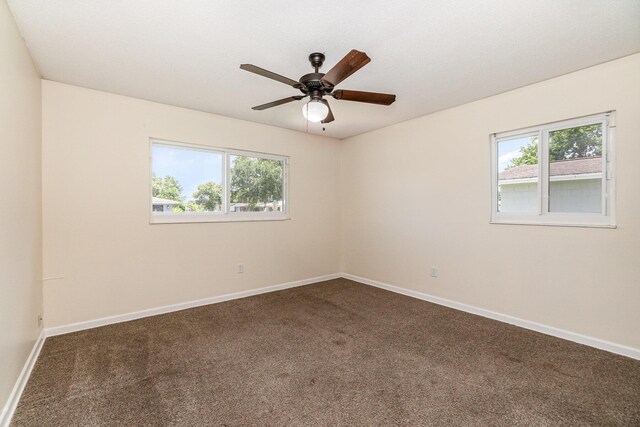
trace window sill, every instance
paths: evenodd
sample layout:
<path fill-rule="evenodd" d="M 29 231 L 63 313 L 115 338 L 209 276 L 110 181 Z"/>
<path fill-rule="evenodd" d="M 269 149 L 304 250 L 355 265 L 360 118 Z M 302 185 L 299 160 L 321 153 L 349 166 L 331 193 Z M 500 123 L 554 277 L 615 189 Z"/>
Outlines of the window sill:
<path fill-rule="evenodd" d="M 291 219 L 289 215 L 262 215 L 240 214 L 224 214 L 212 215 L 152 215 L 149 222 L 151 225 L 164 224 L 178 224 L 201 223 L 219 223 L 242 222 L 282 221 L 290 220 Z"/>
<path fill-rule="evenodd" d="M 514 225 L 537 226 L 566 227 L 591 228 L 617 229 L 617 225 L 613 224 L 597 224 L 583 223 L 585 224 L 577 223 L 569 223 L 547 222 L 520 221 L 519 221 L 490 221 L 490 224 L 495 225 Z"/>

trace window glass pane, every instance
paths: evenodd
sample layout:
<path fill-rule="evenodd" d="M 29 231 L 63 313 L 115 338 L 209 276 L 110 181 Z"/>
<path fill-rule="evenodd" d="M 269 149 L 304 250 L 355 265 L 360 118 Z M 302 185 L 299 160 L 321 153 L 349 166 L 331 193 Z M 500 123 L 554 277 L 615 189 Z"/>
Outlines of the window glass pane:
<path fill-rule="evenodd" d="M 283 161 L 249 156 L 230 155 L 230 199 L 229 212 L 233 213 L 242 212 L 284 212 L 283 197 L 284 166 Z"/>
<path fill-rule="evenodd" d="M 602 213 L 602 124 L 596 124 L 583 126 L 558 130 L 549 132 L 549 212 Z"/>
<path fill-rule="evenodd" d="M 165 213 L 218 212 L 222 210 L 222 153 L 217 152 L 157 144 L 152 144 L 152 180 L 153 192 L 152 211 Z"/>
<path fill-rule="evenodd" d="M 538 135 L 534 136 L 520 136 L 498 142 L 497 146 L 498 166 L 498 204 L 497 208 L 498 212 L 526 213 L 538 213 L 538 187 L 539 183 L 538 172 Z"/>

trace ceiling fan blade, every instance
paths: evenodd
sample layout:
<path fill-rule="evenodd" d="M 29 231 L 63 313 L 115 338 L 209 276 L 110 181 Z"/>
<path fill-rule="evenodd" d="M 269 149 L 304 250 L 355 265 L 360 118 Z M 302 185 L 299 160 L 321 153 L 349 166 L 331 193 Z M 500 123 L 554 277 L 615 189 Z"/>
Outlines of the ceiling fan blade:
<path fill-rule="evenodd" d="M 323 120 L 320 122 L 324 124 L 329 123 L 335 120 L 334 116 L 333 116 L 331 108 L 328 102 L 328 101 L 323 99 L 322 101 L 329 109 L 329 111 L 327 117 Z"/>
<path fill-rule="evenodd" d="M 372 60 L 363 52 L 352 50 L 329 71 L 324 76 L 321 80 L 326 83 L 335 86 L 357 71 Z"/>
<path fill-rule="evenodd" d="M 251 64 L 241 64 L 240 68 L 247 71 L 266 77 L 280 82 L 297 88 L 303 86 L 299 82 L 261 68 Z"/>
<path fill-rule="evenodd" d="M 368 103 L 383 105 L 390 105 L 395 101 L 396 95 L 392 94 L 377 93 L 360 91 L 346 90 L 336 90 L 331 94 L 335 99 Z"/>
<path fill-rule="evenodd" d="M 277 106 L 291 102 L 303 99 L 305 96 L 299 95 L 301 96 L 294 96 L 285 98 L 268 103 L 252 107 L 253 110 L 262 110 Z"/>

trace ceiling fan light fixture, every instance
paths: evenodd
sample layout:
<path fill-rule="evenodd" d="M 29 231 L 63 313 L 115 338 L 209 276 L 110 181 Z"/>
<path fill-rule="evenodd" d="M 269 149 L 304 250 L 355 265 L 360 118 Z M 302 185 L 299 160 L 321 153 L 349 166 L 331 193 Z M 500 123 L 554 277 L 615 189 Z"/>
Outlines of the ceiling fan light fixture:
<path fill-rule="evenodd" d="M 308 103 L 304 104 L 302 109 L 303 115 L 308 121 L 316 123 L 320 122 L 326 118 L 329 112 L 327 105 L 320 100 L 310 100 Z"/>

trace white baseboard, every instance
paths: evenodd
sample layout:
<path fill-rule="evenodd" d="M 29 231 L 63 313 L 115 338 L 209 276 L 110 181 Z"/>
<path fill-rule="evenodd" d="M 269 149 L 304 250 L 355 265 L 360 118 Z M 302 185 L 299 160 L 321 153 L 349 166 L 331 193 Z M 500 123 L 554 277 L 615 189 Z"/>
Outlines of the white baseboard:
<path fill-rule="evenodd" d="M 341 277 L 351 280 L 422 300 L 499 321 L 552 336 L 564 339 L 635 359 L 640 360 L 640 349 L 630 347 L 591 337 L 534 322 L 450 300 L 411 290 L 369 279 L 349 274 L 343 273 Z"/>
<path fill-rule="evenodd" d="M 0 427 L 8 427 L 17 406 L 39 354 L 45 339 L 45 335 L 44 330 L 42 330 L 33 347 L 18 378 L 0 415 Z"/>
<path fill-rule="evenodd" d="M 207 305 L 262 294 L 290 288 L 302 286 L 342 277 L 341 273 L 322 276 L 306 279 L 255 289 L 212 297 L 139 311 L 112 316 L 45 329 L 45 334 L 47 337 L 65 334 L 117 323 L 119 323 L 142 318 Z"/>
<path fill-rule="evenodd" d="M 64 334 L 137 319 L 216 303 L 252 296 L 315 283 L 342 277 L 351 280 L 415 298 L 474 314 L 542 333 L 593 347 L 632 358 L 640 360 L 640 349 L 634 348 L 538 323 L 458 302 L 416 291 L 403 288 L 374 280 L 345 273 L 336 273 L 277 285 L 181 303 L 113 316 L 45 329 L 44 333 L 46 337 Z"/>

